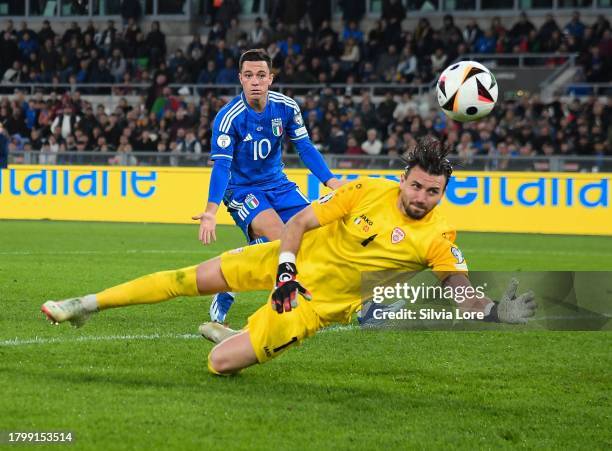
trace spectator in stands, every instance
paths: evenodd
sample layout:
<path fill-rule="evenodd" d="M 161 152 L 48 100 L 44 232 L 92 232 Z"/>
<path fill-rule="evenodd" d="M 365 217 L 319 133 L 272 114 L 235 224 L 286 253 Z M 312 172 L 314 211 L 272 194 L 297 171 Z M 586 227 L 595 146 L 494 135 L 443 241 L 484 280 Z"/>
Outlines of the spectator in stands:
<path fill-rule="evenodd" d="M 469 49 L 473 49 L 477 41 L 483 34 L 476 20 L 474 19 L 470 19 L 464 30 L 463 35 L 464 41 Z"/>
<path fill-rule="evenodd" d="M 561 31 L 557 23 L 552 14 L 547 14 L 544 22 L 541 26 L 539 30 L 538 35 L 541 40 L 545 42 L 551 38 L 555 32 L 559 32 Z"/>
<path fill-rule="evenodd" d="M 250 45 L 254 47 L 263 47 L 267 46 L 270 37 L 270 33 L 268 29 L 264 28 L 263 24 L 263 20 L 258 16 L 255 21 L 255 26 L 251 30 L 248 37 Z"/>
<path fill-rule="evenodd" d="M 49 39 L 53 42 L 55 40 L 56 34 L 51 27 L 49 20 L 45 19 L 42 24 L 42 26 L 38 33 L 38 39 L 39 43 L 43 43 L 47 40 Z"/>
<path fill-rule="evenodd" d="M 208 60 L 206 68 L 201 71 L 198 76 L 197 83 L 200 84 L 212 84 L 216 82 L 217 76 L 216 64 L 214 60 Z"/>
<path fill-rule="evenodd" d="M 474 52 L 479 53 L 486 54 L 495 52 L 497 41 L 491 30 L 486 30 L 484 34 L 478 38 L 474 45 Z"/>
<path fill-rule="evenodd" d="M 327 140 L 328 144 L 328 149 L 329 153 L 336 154 L 344 154 L 347 149 L 347 138 L 345 133 L 340 124 L 334 123 L 331 128 L 330 134 Z"/>
<path fill-rule="evenodd" d="M 225 61 L 225 65 L 223 69 L 221 69 L 217 75 L 215 82 L 218 84 L 234 84 L 238 83 L 238 71 L 234 59 L 230 57 Z"/>
<path fill-rule="evenodd" d="M 418 74 L 418 61 L 416 57 L 413 53 L 410 45 L 408 45 L 403 49 L 397 68 L 397 79 L 402 82 L 407 83 L 411 83 Z"/>
<path fill-rule="evenodd" d="M 126 47 L 126 51 L 135 45 L 137 40 L 137 36 L 142 33 L 142 30 L 134 19 L 129 19 L 127 24 L 124 29 L 123 34 L 123 40 Z M 151 30 L 150 35 L 153 30 L 154 26 L 152 23 Z M 152 39 L 152 44 L 154 43 Z"/>
<path fill-rule="evenodd" d="M 62 137 L 65 139 L 73 133 L 81 117 L 73 113 L 73 109 L 71 104 L 66 104 L 63 109 L 59 111 L 59 114 L 55 118 L 51 125 L 50 130 L 52 134 L 56 133 L 56 130 L 59 130 Z"/>
<path fill-rule="evenodd" d="M 359 47 L 357 43 L 354 39 L 350 38 L 345 41 L 343 54 L 340 57 L 340 59 L 343 63 L 343 70 L 347 71 L 351 71 L 355 69 L 357 64 L 360 60 L 360 51 Z"/>
<path fill-rule="evenodd" d="M 109 67 L 110 73 L 116 83 L 121 83 L 125 74 L 127 70 L 127 63 L 121 52 L 122 51 L 118 48 L 113 49 L 111 58 L 109 60 Z"/>
<path fill-rule="evenodd" d="M 434 74 L 442 71 L 446 66 L 448 62 L 448 57 L 443 48 L 438 47 L 435 51 L 434 54 L 430 56 L 431 62 L 431 68 Z"/>
<path fill-rule="evenodd" d="M 213 43 L 217 41 L 225 38 L 225 29 L 220 22 L 217 21 L 216 20 L 208 34 L 208 42 L 212 42 Z"/>
<path fill-rule="evenodd" d="M 359 29 L 356 21 L 349 21 L 345 26 L 342 33 L 342 40 L 347 41 L 351 39 L 359 45 L 363 44 L 364 36 L 363 32 Z"/>
<path fill-rule="evenodd" d="M 93 84 L 111 84 L 115 81 L 113 77 L 107 66 L 106 60 L 103 58 L 99 58 L 94 64 L 91 70 L 91 72 L 88 78 L 88 81 Z M 98 92 L 103 92 L 102 90 Z"/>
<path fill-rule="evenodd" d="M 585 25 L 581 22 L 580 18 L 580 14 L 578 11 L 574 11 L 572 15 L 572 19 L 565 26 L 563 31 L 568 34 L 571 35 L 578 40 L 580 40 L 583 38 L 585 30 Z"/>
<path fill-rule="evenodd" d="M 239 22 L 237 18 L 232 18 L 229 24 L 229 27 L 226 32 L 225 36 L 225 40 L 228 47 L 233 49 L 238 47 L 239 43 L 243 42 L 245 38 L 245 33 L 241 30 L 239 26 Z"/>
<path fill-rule="evenodd" d="M 22 36 L 18 43 L 18 46 L 21 54 L 21 58 L 24 63 L 29 60 L 31 54 L 36 53 L 39 47 L 37 41 L 33 39 L 31 35 L 27 31 Z"/>
<path fill-rule="evenodd" d="M 494 36 L 499 39 L 499 38 L 503 36 L 507 33 L 507 29 L 505 27 L 502 23 L 500 16 L 496 16 L 491 19 L 491 23 L 490 28 Z"/>
<path fill-rule="evenodd" d="M 19 82 L 21 71 L 21 63 L 18 61 L 14 61 L 12 67 L 9 68 L 4 72 L 2 80 L 5 83 L 15 83 Z"/>
<path fill-rule="evenodd" d="M 149 50 L 150 63 L 155 67 L 159 61 L 165 59 L 166 53 L 166 41 L 165 34 L 160 30 L 160 26 L 159 21 L 153 21 L 151 25 L 151 29 L 146 38 L 146 44 Z"/>
<path fill-rule="evenodd" d="M 535 26 L 533 24 L 528 18 L 526 12 L 521 12 L 518 21 L 514 24 L 509 33 L 510 38 L 515 45 L 518 45 L 522 39 L 527 37 L 531 31 L 535 30 Z"/>
<path fill-rule="evenodd" d="M 453 17 L 449 14 L 444 16 L 442 28 L 439 31 L 440 38 L 445 46 L 456 45 L 463 41 L 461 30 L 455 25 Z"/>
<path fill-rule="evenodd" d="M 601 15 L 598 15 L 596 21 L 593 25 L 593 29 L 596 36 L 600 38 L 601 38 L 606 30 L 610 30 L 610 22 L 603 14 L 599 14 Z"/>
<path fill-rule="evenodd" d="M 386 81 L 392 81 L 399 62 L 399 58 L 396 47 L 392 43 L 387 49 L 379 58 L 377 63 L 376 70 L 377 75 Z"/>
<path fill-rule="evenodd" d="M 367 139 L 361 144 L 361 148 L 366 154 L 374 156 L 381 154 L 383 146 L 383 144 L 377 136 L 379 134 L 375 128 L 370 128 L 367 132 Z"/>
<path fill-rule="evenodd" d="M 114 20 L 107 20 L 107 26 L 100 34 L 96 36 L 96 41 L 99 47 L 104 51 L 105 55 L 108 55 L 115 44 L 117 35 L 117 30 L 114 25 Z"/>
<path fill-rule="evenodd" d="M 376 108 L 376 112 L 378 116 L 378 120 L 383 124 L 391 124 L 393 120 L 393 116 L 395 111 L 398 104 L 394 99 L 393 95 L 391 91 L 387 91 L 385 94 L 384 99 L 380 102 Z"/>

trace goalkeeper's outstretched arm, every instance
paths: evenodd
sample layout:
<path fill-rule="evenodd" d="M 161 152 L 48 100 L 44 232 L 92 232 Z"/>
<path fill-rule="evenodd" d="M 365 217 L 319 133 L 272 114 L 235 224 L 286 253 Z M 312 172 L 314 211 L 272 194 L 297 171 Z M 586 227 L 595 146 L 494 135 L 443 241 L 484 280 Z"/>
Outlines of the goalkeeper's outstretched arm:
<path fill-rule="evenodd" d="M 457 303 L 461 310 L 471 312 L 482 312 L 484 315 L 484 320 L 491 322 L 499 322 L 515 324 L 522 324 L 527 323 L 529 317 L 534 316 L 537 305 L 535 301 L 535 297 L 533 291 L 528 291 L 517 296 L 518 281 L 512 278 L 506 290 L 498 302 L 493 301 L 485 296 L 477 296 L 475 290 L 471 290 L 473 296 L 466 296 L 462 301 Z M 443 285 L 452 287 L 454 292 L 468 292 L 465 287 L 472 287 L 471 283 L 465 274 L 452 274 L 442 281 Z"/>

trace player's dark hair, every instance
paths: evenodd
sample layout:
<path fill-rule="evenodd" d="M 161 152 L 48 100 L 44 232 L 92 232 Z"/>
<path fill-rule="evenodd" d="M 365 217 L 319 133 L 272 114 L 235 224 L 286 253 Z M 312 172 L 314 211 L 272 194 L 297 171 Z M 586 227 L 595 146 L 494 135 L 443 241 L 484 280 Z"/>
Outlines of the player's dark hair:
<path fill-rule="evenodd" d="M 426 172 L 433 175 L 444 175 L 446 178 L 445 188 L 447 186 L 453 171 L 452 165 L 447 156 L 450 150 L 449 146 L 444 146 L 439 140 L 429 137 L 425 137 L 417 140 L 417 145 L 408 155 L 404 160 L 406 164 L 405 169 L 405 175 L 408 175 L 411 169 L 417 166 Z"/>
<path fill-rule="evenodd" d="M 264 49 L 258 48 L 260 49 L 253 49 L 245 51 L 241 56 L 239 62 L 239 72 L 243 71 L 242 70 L 243 64 L 246 61 L 265 61 L 270 71 L 272 71 L 272 62 L 271 58 L 268 54 Z"/>

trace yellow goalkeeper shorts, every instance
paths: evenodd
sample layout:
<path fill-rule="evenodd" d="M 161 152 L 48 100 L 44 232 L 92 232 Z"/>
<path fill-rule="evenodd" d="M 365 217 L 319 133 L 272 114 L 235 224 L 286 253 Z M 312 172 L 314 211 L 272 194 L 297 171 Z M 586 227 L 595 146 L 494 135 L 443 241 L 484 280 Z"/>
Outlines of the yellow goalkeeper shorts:
<path fill-rule="evenodd" d="M 277 313 L 272 307 L 270 301 L 270 293 L 265 304 L 249 317 L 247 327 L 258 361 L 262 363 L 275 357 L 287 349 L 299 343 L 305 338 L 313 335 L 327 323 L 320 318 L 310 302 L 298 296 L 298 307 L 289 312 Z M 243 291 L 266 290 L 271 292 L 274 286 L 278 263 L 278 254 L 279 242 L 277 241 L 237 249 L 223 253 L 221 257 L 221 270 L 231 291 Z"/>

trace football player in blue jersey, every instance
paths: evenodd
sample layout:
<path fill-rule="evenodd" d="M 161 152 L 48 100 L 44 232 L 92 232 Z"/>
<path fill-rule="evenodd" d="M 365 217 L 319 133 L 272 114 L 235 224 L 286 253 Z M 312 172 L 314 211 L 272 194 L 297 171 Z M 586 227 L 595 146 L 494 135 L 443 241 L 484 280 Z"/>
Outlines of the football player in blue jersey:
<path fill-rule="evenodd" d="M 239 61 L 239 79 L 244 91 L 223 107 L 216 116 L 213 124 L 211 158 L 214 162 L 205 211 L 192 219 L 200 220 L 199 239 L 205 245 L 215 241 L 216 213 L 222 201 L 250 244 L 279 239 L 283 225 L 294 215 L 309 205 L 309 201 L 294 183 L 283 173 L 282 152 L 283 137 L 287 136 L 294 145 L 302 161 L 321 182 L 331 189 L 336 189 L 342 184 L 330 171 L 321 155 L 311 142 L 298 105 L 293 99 L 280 93 L 269 90 L 273 80 L 271 59 L 264 49 L 253 49 L 243 53 Z M 211 321 L 224 322 L 226 315 L 234 300 L 233 293 L 220 293 L 213 298 L 210 309 Z"/>

